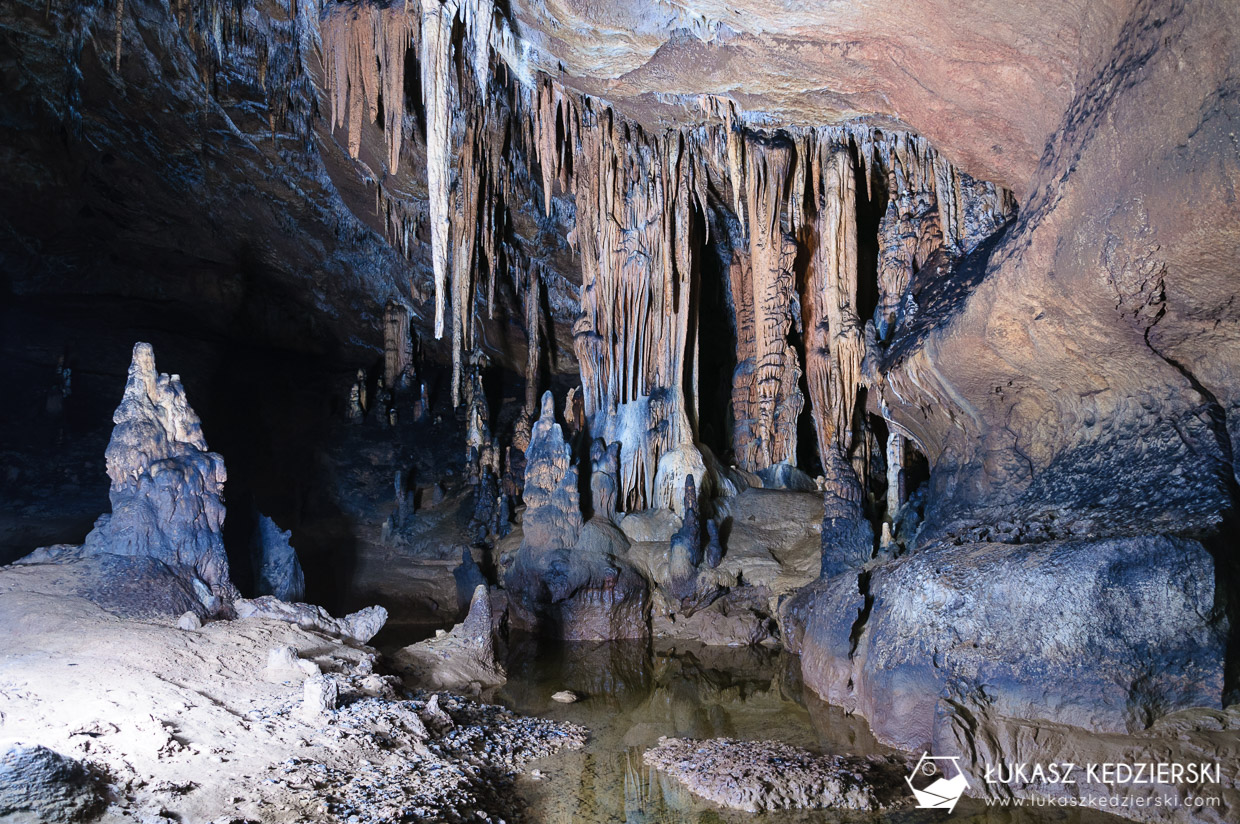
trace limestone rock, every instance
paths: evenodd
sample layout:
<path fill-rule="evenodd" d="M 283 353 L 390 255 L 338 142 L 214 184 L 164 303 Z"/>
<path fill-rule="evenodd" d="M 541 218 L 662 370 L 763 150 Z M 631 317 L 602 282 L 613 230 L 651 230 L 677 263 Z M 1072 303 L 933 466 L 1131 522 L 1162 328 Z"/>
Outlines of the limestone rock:
<path fill-rule="evenodd" d="M 1013 544 L 937 545 L 858 574 L 837 576 L 798 595 L 791 615 L 805 632 L 799 644 L 804 682 L 826 700 L 867 718 L 880 741 L 918 751 L 951 736 L 949 728 L 981 713 L 1018 722 L 1048 722 L 1100 733 L 1136 733 L 1178 708 L 1221 706 L 1227 622 L 1216 604 L 1214 561 L 1198 542 L 1165 537 Z"/>
<path fill-rule="evenodd" d="M 570 449 L 564 439 L 560 425 L 556 422 L 552 394 L 546 391 L 542 399 L 541 414 L 532 431 L 529 447 L 525 452 L 524 497 L 527 509 L 522 522 L 524 533 L 523 547 L 532 547 L 538 552 L 571 547 L 576 544 L 582 521 L 578 491 L 577 468 L 572 465 Z"/>
<path fill-rule="evenodd" d="M 304 574 L 296 552 L 290 543 L 291 531 L 282 531 L 271 518 L 260 514 L 252 543 L 255 568 L 255 590 L 258 595 L 270 595 L 287 602 L 301 601 L 305 596 Z"/>
<path fill-rule="evenodd" d="M 175 569 L 151 557 L 95 554 L 80 546 L 58 545 L 38 550 L 14 564 L 13 571 L 24 578 L 26 587 L 86 598 L 114 615 L 127 618 L 177 620 L 188 611 L 201 619 L 226 611 L 201 581 L 191 576 L 188 581 L 184 569 Z"/>
<path fill-rule="evenodd" d="M 104 800 L 94 780 L 80 763 L 40 745 L 10 740 L 0 741 L 0 821 L 65 822 L 81 820 L 97 809 Z"/>
<path fill-rule="evenodd" d="M 506 674 L 496 655 L 492 628 L 493 624 L 489 594 L 485 585 L 481 584 L 475 589 L 468 614 L 463 622 L 441 636 L 414 644 L 399 650 L 393 657 L 394 664 L 425 689 L 483 689 L 500 685 L 506 681 Z"/>
<path fill-rule="evenodd" d="M 616 521 L 619 489 L 619 459 L 620 443 L 609 444 L 597 437 L 592 443 L 590 452 L 591 462 L 590 486 L 591 492 L 591 503 L 594 514 L 612 521 Z"/>
<path fill-rule="evenodd" d="M 527 507 L 522 523 L 522 541 L 510 565 L 501 570 L 502 581 L 510 596 L 510 618 L 516 627 L 569 640 L 596 640 L 641 637 L 648 635 L 649 600 L 647 583 L 624 558 L 629 543 L 613 521 L 598 513 L 583 525 L 578 494 L 577 468 L 572 464 L 570 450 L 556 421 L 550 392 L 543 395 L 542 415 L 534 428 L 526 455 L 525 496 Z"/>
<path fill-rule="evenodd" d="M 222 457 L 209 451 L 197 415 L 191 409 L 178 376 L 157 373 L 152 346 L 139 342 L 134 348 L 123 398 L 113 417 L 115 426 L 106 454 L 112 512 L 100 518 L 84 543 L 88 552 L 150 557 L 176 569 L 183 569 L 205 581 L 214 595 L 228 599 L 236 594 L 230 578 L 221 532 L 225 515 L 223 490 L 226 474 Z"/>
<path fill-rule="evenodd" d="M 561 703 L 574 703 L 578 701 L 579 697 L 575 692 L 568 690 L 562 690 L 552 694 L 552 700 Z"/>
<path fill-rule="evenodd" d="M 191 611 L 187 611 L 181 615 L 177 622 L 178 628 L 188 631 L 192 631 L 201 629 L 203 625 L 201 618 L 195 613 Z"/>
<path fill-rule="evenodd" d="M 233 603 L 239 619 L 262 618 L 278 620 L 339 637 L 351 639 L 364 644 L 381 630 L 387 619 L 387 610 L 380 606 L 372 606 L 338 619 L 333 617 L 321 607 L 302 603 L 287 603 L 271 596 L 263 596 L 256 599 L 240 599 Z"/>
<path fill-rule="evenodd" d="M 797 809 L 834 809 L 875 810 L 909 805 L 904 779 L 908 765 L 896 758 L 817 755 L 779 741 L 743 741 L 721 738 L 706 741 L 660 737 L 658 745 L 644 752 L 643 761 L 682 783 L 692 793 L 729 808 L 751 812 Z"/>
<path fill-rule="evenodd" d="M 308 720 L 318 719 L 337 708 L 339 700 L 339 684 L 330 676 L 321 674 L 307 679 L 303 685 L 303 692 L 302 715 Z"/>

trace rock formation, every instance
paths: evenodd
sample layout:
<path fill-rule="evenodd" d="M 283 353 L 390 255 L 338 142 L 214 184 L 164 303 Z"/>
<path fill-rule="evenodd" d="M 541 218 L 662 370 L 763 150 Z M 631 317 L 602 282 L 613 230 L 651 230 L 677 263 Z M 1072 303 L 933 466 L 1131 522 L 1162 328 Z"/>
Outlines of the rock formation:
<path fill-rule="evenodd" d="M 282 531 L 270 517 L 260 515 L 256 525 L 252 548 L 255 570 L 255 592 L 259 595 L 270 595 L 287 602 L 302 601 L 305 596 L 304 574 L 296 552 L 290 543 L 291 531 Z"/>
<path fill-rule="evenodd" d="M 643 761 L 683 783 L 691 792 L 724 807 L 751 812 L 796 809 L 831 809 L 876 810 L 908 804 L 903 780 L 909 766 L 896 757 L 887 759 L 815 755 L 779 741 L 740 741 L 732 739 L 691 740 L 660 737 L 659 744 L 643 753 Z"/>
<path fill-rule="evenodd" d="M 1220 707 L 1224 692 L 1223 659 L 1228 624 L 1216 601 L 1214 561 L 1198 542 L 1181 539 L 1155 537 L 1085 541 L 1058 541 L 1029 545 L 937 545 L 858 575 L 840 575 L 798 596 L 804 638 L 799 644 L 805 683 L 827 700 L 866 717 L 880 740 L 909 750 L 965 748 L 989 733 L 974 726 L 975 713 L 1013 722 L 1050 721 L 1097 733 L 1137 733 L 1168 713 L 1187 707 Z"/>
<path fill-rule="evenodd" d="M 157 373 L 151 345 L 139 342 L 134 348 L 123 398 L 113 417 L 115 427 L 106 452 L 112 512 L 101 516 L 84 543 L 87 552 L 148 557 L 197 577 L 219 598 L 231 598 L 237 593 L 231 582 L 221 532 L 225 514 L 223 491 L 226 474 L 222 457 L 208 450 L 199 419 L 190 406 L 178 376 Z"/>
<path fill-rule="evenodd" d="M 6 740 L 0 743 L 0 819 L 8 821 L 25 821 L 52 822 L 81 820 L 97 812 L 104 800 L 96 779 L 78 762 L 46 747 L 31 743 Z"/>
<path fill-rule="evenodd" d="M 493 622 L 490 598 L 486 585 L 480 583 L 474 590 L 466 619 L 447 633 L 403 648 L 394 655 L 394 663 L 411 677 L 419 687 L 432 690 L 449 689 L 472 689 L 476 691 L 501 685 L 507 680 L 504 668 L 498 661 L 493 634 Z"/>
<path fill-rule="evenodd" d="M 543 395 L 541 416 L 534 426 L 527 453 L 524 496 L 526 504 L 520 545 L 502 575 L 505 588 L 510 592 L 511 619 L 517 627 L 568 640 L 592 640 L 645 637 L 649 632 L 648 582 L 623 558 L 629 541 L 606 515 L 597 511 L 589 521 L 583 522 L 578 491 L 577 467 L 572 463 L 570 450 L 556 421 L 552 394 Z"/>
<path fill-rule="evenodd" d="M 238 619 L 257 618 L 281 621 L 341 638 L 349 639 L 364 644 L 376 635 L 387 621 L 388 611 L 380 606 L 372 606 L 338 619 L 333 617 L 321 607 L 309 604 L 284 602 L 272 596 L 264 596 L 254 599 L 239 599 L 233 603 Z"/>
<path fill-rule="evenodd" d="M 547 392 L 543 394 L 540 417 L 534 425 L 526 455 L 523 496 L 527 507 L 523 522 L 523 548 L 538 553 L 571 548 L 576 545 L 582 524 L 578 487 L 577 467 L 573 463 L 570 449 L 556 420 L 552 394 Z"/>
<path fill-rule="evenodd" d="M 785 235 L 782 218 L 785 189 L 794 157 L 793 147 L 784 139 L 768 140 L 754 135 L 747 143 L 745 155 L 750 164 L 744 175 L 749 233 L 749 252 L 735 255 L 729 272 L 737 332 L 737 365 L 733 380 L 733 407 L 735 422 L 735 445 L 739 465 L 752 473 L 779 463 L 796 463 L 796 422 L 804 403 L 799 386 L 801 371 L 797 355 L 787 341 L 796 319 L 794 261 L 797 244 Z"/>

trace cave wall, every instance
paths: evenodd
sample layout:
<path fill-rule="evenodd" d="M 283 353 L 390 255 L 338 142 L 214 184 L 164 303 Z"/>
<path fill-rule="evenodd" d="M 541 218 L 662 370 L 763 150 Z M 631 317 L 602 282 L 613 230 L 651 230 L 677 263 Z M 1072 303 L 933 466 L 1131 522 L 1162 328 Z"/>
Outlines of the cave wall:
<path fill-rule="evenodd" d="M 920 311 L 897 325 L 882 367 L 881 398 L 892 419 L 914 437 L 933 465 L 927 534 L 1020 540 L 1086 535 L 1211 531 L 1234 502 L 1238 318 L 1234 298 L 1240 235 L 1235 193 L 1240 171 L 1236 150 L 1236 9 L 1216 7 L 1211 12 L 1174 3 L 1145 3 L 1128 19 L 1102 72 L 1081 87 L 1046 149 L 1017 222 L 999 239 L 957 267 L 927 266 L 911 287 Z"/>

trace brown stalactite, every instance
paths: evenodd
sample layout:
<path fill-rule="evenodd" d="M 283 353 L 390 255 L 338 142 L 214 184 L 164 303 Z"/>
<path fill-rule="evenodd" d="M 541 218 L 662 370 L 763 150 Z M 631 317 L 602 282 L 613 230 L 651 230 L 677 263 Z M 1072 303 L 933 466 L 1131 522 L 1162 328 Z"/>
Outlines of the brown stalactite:
<path fill-rule="evenodd" d="M 371 123 L 377 122 L 381 102 L 384 112 L 384 132 L 389 173 L 394 174 L 398 171 L 404 135 L 404 63 L 406 50 L 417 36 L 416 21 L 401 8 L 363 4 L 355 7 L 336 7 L 320 20 L 320 38 L 323 45 L 323 68 L 330 103 L 332 128 L 346 128 L 348 150 L 351 157 L 357 158 L 360 152 L 364 113 Z"/>
<path fill-rule="evenodd" d="M 853 438 L 852 426 L 864 354 L 863 326 L 856 309 L 858 278 L 855 173 L 847 146 L 818 144 L 813 160 L 814 248 L 807 277 L 804 304 L 807 381 L 820 458 L 825 468 L 837 457 L 848 456 Z"/>
<path fill-rule="evenodd" d="M 746 202 L 749 214 L 749 260 L 733 258 L 733 305 L 737 307 L 738 349 L 733 394 L 738 465 L 753 472 L 784 462 L 796 464 L 797 421 L 804 402 L 798 387 L 801 371 L 797 354 L 787 342 L 796 314 L 796 292 L 793 268 L 797 245 L 784 233 L 782 215 L 790 169 L 794 159 L 793 147 L 786 143 L 751 137 L 745 148 L 749 164 L 745 174 Z M 739 316 L 752 312 L 752 319 Z"/>
<path fill-rule="evenodd" d="M 387 306 L 385 311 L 384 342 L 384 384 L 395 389 L 399 387 L 403 379 L 407 378 L 412 367 L 412 342 L 410 336 L 410 311 L 402 304 L 392 301 Z"/>
<path fill-rule="evenodd" d="M 574 344 L 581 370 L 585 406 L 594 433 L 621 444 L 620 501 L 626 511 L 673 504 L 687 471 L 700 476 L 703 469 L 688 411 L 694 400 L 683 391 L 689 350 L 690 315 L 694 313 L 693 280 L 696 267 L 694 225 L 699 186 L 694 173 L 700 165 L 677 131 L 654 139 L 608 111 L 583 113 L 580 123 L 570 117 L 571 129 L 580 139 L 574 178 L 578 222 L 577 235 L 582 263 L 581 315 L 574 327 Z"/>

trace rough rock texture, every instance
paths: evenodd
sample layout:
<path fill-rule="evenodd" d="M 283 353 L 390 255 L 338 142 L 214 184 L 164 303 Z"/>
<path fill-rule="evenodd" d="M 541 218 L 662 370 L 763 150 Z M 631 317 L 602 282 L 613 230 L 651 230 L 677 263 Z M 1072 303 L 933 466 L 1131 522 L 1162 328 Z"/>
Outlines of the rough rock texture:
<path fill-rule="evenodd" d="M 95 780 L 80 763 L 43 746 L 17 741 L 0 741 L 0 821 L 67 822 L 84 819 L 101 805 L 102 797 Z"/>
<path fill-rule="evenodd" d="M 1017 221 L 993 242 L 980 246 L 958 267 L 936 258 L 922 267 L 909 286 L 910 308 L 897 318 L 890 346 L 882 353 L 880 395 L 886 413 L 929 459 L 932 472 L 923 539 L 950 534 L 965 540 L 1036 540 L 1059 537 L 1210 530 L 1234 499 L 1238 393 L 1235 367 L 1240 351 L 1240 321 L 1231 273 L 1240 250 L 1240 207 L 1232 195 L 1240 178 L 1235 142 L 1238 14 L 1236 5 L 1139 2 L 1124 6 L 1098 69 L 1081 77 L 1031 180 Z M 1185 209 L 1189 202 L 1209 202 L 1211 208 Z"/>
<path fill-rule="evenodd" d="M 259 596 L 270 595 L 287 602 L 296 602 L 305 598 L 305 585 L 304 574 L 295 549 L 290 545 L 291 531 L 281 530 L 273 520 L 266 516 L 259 516 L 252 545 L 255 565 L 255 591 Z"/>
<path fill-rule="evenodd" d="M 302 603 L 288 603 L 272 596 L 264 596 L 254 599 L 239 599 L 233 603 L 239 619 L 258 618 L 278 620 L 343 638 L 351 639 L 364 644 L 377 634 L 386 622 L 388 615 L 387 610 L 380 606 L 372 606 L 338 619 L 333 617 L 321 607 Z"/>
<path fill-rule="evenodd" d="M 79 546 L 59 546 L 42 548 L 15 562 L 9 569 L 10 580 L 31 591 L 82 597 L 118 617 L 137 619 L 175 619 L 187 612 L 200 619 L 209 616 L 210 612 L 196 589 L 183 573 L 153 558 L 89 553 Z"/>
<path fill-rule="evenodd" d="M 521 820 L 521 801 L 513 789 L 514 778 L 531 760 L 581 746 L 587 733 L 579 726 L 519 716 L 501 707 L 478 704 L 450 695 L 394 696 L 389 679 L 373 674 L 376 653 L 274 620 L 218 621 L 193 634 L 153 622 L 118 620 L 81 598 L 25 592 L 10 579 L 17 568 L 0 569 L 0 645 L 9 661 L 0 698 L 6 736 L 39 744 L 99 768 L 110 798 L 104 821 L 258 821 L 274 824 L 461 820 L 484 813 L 492 820 Z M 303 676 L 275 682 L 260 677 L 270 648 L 289 646 L 338 685 L 338 707 L 311 721 L 302 717 Z M 0 795 L 23 788 L 0 780 Z"/>
<path fill-rule="evenodd" d="M 867 717 L 879 740 L 916 751 L 950 738 L 949 728 L 975 715 L 1029 722 L 1046 721 L 1101 733 L 1140 732 L 1171 711 L 1191 707 L 1220 707 L 1223 696 L 1223 665 L 1227 623 L 1216 600 L 1213 560 L 1198 542 L 1167 537 L 1015 545 L 938 545 L 852 576 L 838 576 L 801 594 L 792 620 L 803 623 L 805 633 L 799 645 L 806 684 L 825 699 Z"/>
<path fill-rule="evenodd" d="M 908 805 L 903 777 L 907 774 L 907 763 L 895 757 L 887 759 L 818 755 L 777 741 L 741 741 L 724 738 L 703 741 L 661 737 L 657 746 L 643 753 L 643 762 L 666 773 L 683 783 L 691 792 L 726 807 L 751 812 L 790 809 L 834 809 L 875 810 Z"/>
<path fill-rule="evenodd" d="M 496 654 L 490 596 L 485 585 L 481 583 L 474 591 L 469 610 L 464 621 L 445 634 L 405 647 L 392 655 L 395 665 L 410 676 L 416 685 L 426 689 L 479 690 L 494 687 L 504 683 L 506 679 L 505 671 Z"/>
<path fill-rule="evenodd" d="M 101 517 L 84 544 L 88 552 L 153 558 L 173 568 L 182 568 L 204 581 L 215 595 L 224 598 L 234 595 L 221 533 L 225 513 L 222 487 L 226 477 L 222 456 L 208 450 L 199 419 L 189 405 L 178 376 L 157 373 L 151 345 L 136 343 L 123 398 L 113 417 L 115 428 L 106 453 L 112 513 Z"/>
<path fill-rule="evenodd" d="M 933 747 L 936 753 L 961 756 L 961 764 L 970 775 L 985 775 L 985 764 L 1081 764 L 1218 764 L 1220 781 L 1209 779 L 1197 783 L 1153 781 L 1145 784 L 1121 783 L 1118 788 L 1079 769 L 1074 785 L 1021 779 L 999 784 L 973 783 L 980 794 L 999 799 L 1042 797 L 1065 799 L 1117 798 L 1106 809 L 1140 821 L 1220 824 L 1234 820 L 1240 810 L 1240 776 L 1226 765 L 1234 765 L 1240 757 L 1240 708 L 1233 705 L 1224 711 L 1189 709 L 1170 713 L 1136 734 L 1093 733 L 1066 725 L 1010 719 L 984 709 L 974 714 L 954 713 L 940 728 Z"/>
<path fill-rule="evenodd" d="M 539 552 L 572 547 L 577 543 L 582 521 L 579 497 L 577 467 L 573 464 L 571 451 L 556 420 L 553 397 L 549 391 L 543 394 L 540 417 L 533 427 L 529 446 L 525 451 L 526 462 L 524 492 L 526 511 L 522 521 L 524 532 L 523 545 Z"/>
<path fill-rule="evenodd" d="M 516 627 L 567 640 L 592 640 L 645 637 L 649 632 L 649 584 L 626 559 L 630 543 L 621 530 L 601 512 L 583 524 L 579 498 L 577 469 L 555 416 L 551 392 L 543 395 L 541 416 L 535 425 L 526 454 L 525 491 L 526 511 L 519 531 L 515 530 L 506 540 L 508 546 L 520 542 L 516 550 L 501 559 L 501 581 L 510 594 L 511 619 Z"/>

